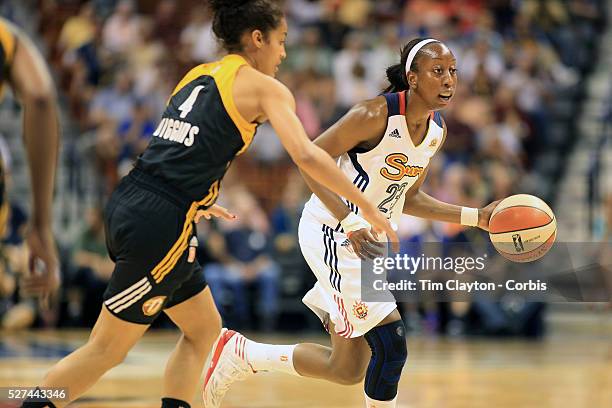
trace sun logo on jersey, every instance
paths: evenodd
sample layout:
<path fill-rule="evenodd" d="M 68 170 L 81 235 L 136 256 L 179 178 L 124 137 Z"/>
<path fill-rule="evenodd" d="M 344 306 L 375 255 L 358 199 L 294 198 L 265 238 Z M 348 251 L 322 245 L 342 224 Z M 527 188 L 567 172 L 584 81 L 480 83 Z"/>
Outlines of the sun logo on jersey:
<path fill-rule="evenodd" d="M 152 316 L 159 312 L 167 296 L 158 296 L 150 299 L 145 302 L 142 307 L 142 310 L 145 316 Z"/>
<path fill-rule="evenodd" d="M 402 153 L 394 153 L 387 155 L 385 162 L 391 169 L 384 167 L 380 170 L 380 174 L 384 177 L 392 181 L 399 181 L 406 177 L 419 177 L 423 172 L 424 168 L 420 166 L 413 166 L 408 164 L 408 157 Z"/>
<path fill-rule="evenodd" d="M 437 139 L 433 139 L 429 145 L 430 148 L 436 147 L 438 139 L 437 141 Z"/>
<path fill-rule="evenodd" d="M 365 320 L 367 316 L 368 312 L 368 308 L 366 304 L 364 302 L 360 301 L 359 302 L 355 301 L 353 306 L 352 309 L 353 313 L 358 319 Z"/>

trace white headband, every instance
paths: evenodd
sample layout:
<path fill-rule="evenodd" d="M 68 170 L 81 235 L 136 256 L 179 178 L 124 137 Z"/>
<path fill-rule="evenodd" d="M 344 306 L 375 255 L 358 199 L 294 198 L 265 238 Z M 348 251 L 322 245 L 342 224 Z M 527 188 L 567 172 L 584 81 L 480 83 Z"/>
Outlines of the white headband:
<path fill-rule="evenodd" d="M 425 46 L 426 45 L 433 42 L 438 42 L 438 40 L 432 39 L 426 39 L 419 42 L 414 46 L 412 48 L 408 55 L 405 67 L 405 69 L 406 75 L 410 70 L 410 68 L 415 57 L 419 50 Z"/>

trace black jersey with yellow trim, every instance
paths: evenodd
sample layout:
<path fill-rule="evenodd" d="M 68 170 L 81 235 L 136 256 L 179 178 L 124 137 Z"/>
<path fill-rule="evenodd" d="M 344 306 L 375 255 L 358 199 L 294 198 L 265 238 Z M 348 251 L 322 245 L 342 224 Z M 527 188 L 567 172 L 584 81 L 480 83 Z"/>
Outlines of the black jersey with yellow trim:
<path fill-rule="evenodd" d="M 16 45 L 15 37 L 8 25 L 6 20 L 0 17 L 0 97 L 2 94 L 3 86 L 8 77 L 10 67 L 12 63 L 15 51 L 15 43 Z"/>
<path fill-rule="evenodd" d="M 219 61 L 201 65 L 191 70 L 178 84 L 168 102 L 166 109 L 149 145 L 137 161 L 136 166 L 147 173 L 184 192 L 189 198 L 203 206 L 209 206 L 213 204 L 218 194 L 220 182 L 233 159 L 249 146 L 256 132 L 256 124 L 247 122 L 240 114 L 235 105 L 232 92 L 234 80 L 238 69 L 248 63 L 240 55 L 230 54 Z"/>

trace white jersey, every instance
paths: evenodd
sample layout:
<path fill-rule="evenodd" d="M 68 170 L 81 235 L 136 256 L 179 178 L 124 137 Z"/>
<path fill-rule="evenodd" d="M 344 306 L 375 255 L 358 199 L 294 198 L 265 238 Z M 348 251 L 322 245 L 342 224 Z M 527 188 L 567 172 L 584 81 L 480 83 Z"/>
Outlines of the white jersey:
<path fill-rule="evenodd" d="M 354 252 L 338 221 L 319 199 L 314 194 L 305 206 L 298 230 L 299 244 L 305 258 L 317 279 L 313 288 L 304 296 L 303 301 L 325 324 L 332 322 L 337 335 L 349 338 L 362 336 L 379 323 L 396 308 L 392 294 L 388 291 L 389 301 L 373 302 L 362 299 L 362 287 L 361 283 L 362 261 Z M 406 191 L 421 177 L 431 158 L 440 147 L 443 136 L 443 122 L 439 114 L 433 112 L 428 120 L 426 136 L 418 146 L 414 146 L 405 121 L 405 92 L 385 94 L 388 108 L 388 121 L 384 136 L 375 148 L 366 152 L 351 151 L 339 158 L 338 164 L 340 168 L 365 195 L 368 200 L 376 205 L 393 222 L 397 224 L 402 213 Z M 356 214 L 360 211 L 351 203 L 347 203 Z"/>
<path fill-rule="evenodd" d="M 388 113 L 387 127 L 383 137 L 378 145 L 370 151 L 360 153 L 355 149 L 342 155 L 337 162 L 342 171 L 365 195 L 367 200 L 374 204 L 394 223 L 398 226 L 404 205 L 405 193 L 419 178 L 442 143 L 443 135 L 443 121 L 439 113 L 433 111 L 428 120 L 426 135 L 420 144 L 415 146 L 409 133 L 405 117 L 405 92 L 384 94 L 387 101 Z M 338 221 L 314 193 L 305 206 L 303 215 L 329 226 L 339 231 Z M 353 212 L 359 213 L 359 209 L 354 204 L 346 202 Z"/>

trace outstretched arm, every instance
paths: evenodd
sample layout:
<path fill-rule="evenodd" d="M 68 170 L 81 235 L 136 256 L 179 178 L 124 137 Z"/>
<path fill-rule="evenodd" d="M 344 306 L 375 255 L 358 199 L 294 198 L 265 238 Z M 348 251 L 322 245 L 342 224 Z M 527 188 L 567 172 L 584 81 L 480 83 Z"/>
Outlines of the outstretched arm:
<path fill-rule="evenodd" d="M 337 122 L 317 138 L 314 143 L 333 157 L 337 157 L 349 151 L 361 143 L 379 137 L 384 131 L 386 127 L 386 102 L 375 99 L 357 104 L 352 108 Z M 339 221 L 344 219 L 351 211 L 340 196 L 326 188 L 306 174 L 302 172 L 307 184 L 313 192 L 326 206 Z"/>
<path fill-rule="evenodd" d="M 333 157 L 338 157 L 364 142 L 377 142 L 379 137 L 383 134 L 387 124 L 386 100 L 377 98 L 356 105 L 343 117 L 316 139 L 314 143 Z M 341 223 L 355 254 L 362 259 L 380 257 L 382 245 L 377 242 L 377 238 L 371 234 L 370 227 L 362 218 L 352 213 L 350 209 L 340 197 L 314 180 L 306 174 L 302 173 L 307 184 L 312 191 Z"/>
<path fill-rule="evenodd" d="M 419 190 L 410 197 L 406 197 L 404 205 L 403 212 L 405 214 L 427 219 L 452 223 L 462 223 L 462 212 L 464 207 L 443 202 L 432 197 Z M 482 229 L 488 230 L 489 220 L 492 212 L 500 200 L 491 203 L 485 207 L 478 209 L 478 217 L 477 226 Z"/>
<path fill-rule="evenodd" d="M 413 186 L 407 191 L 403 209 L 403 213 L 405 214 L 427 219 L 452 223 L 465 224 L 465 212 L 478 210 L 476 226 L 488 231 L 489 219 L 493 210 L 500 201 L 496 201 L 481 209 L 467 209 L 461 206 L 455 205 L 440 201 L 420 190 L 428 171 L 427 167 L 424 172 Z M 443 139 L 441 145 L 442 145 L 446 137 L 446 128 L 445 126 Z M 464 222 L 462 222 L 462 212 L 464 212 Z"/>
<path fill-rule="evenodd" d="M 365 200 L 363 195 L 346 177 L 335 164 L 330 155 L 309 140 L 295 112 L 295 101 L 289 90 L 279 82 L 271 79 L 263 86 L 260 101 L 262 109 L 291 157 L 303 173 L 324 186 L 354 203 L 362 210 L 363 217 L 378 231 L 386 233 L 390 241 L 397 242 L 397 236 L 389 222 L 372 204 Z"/>

